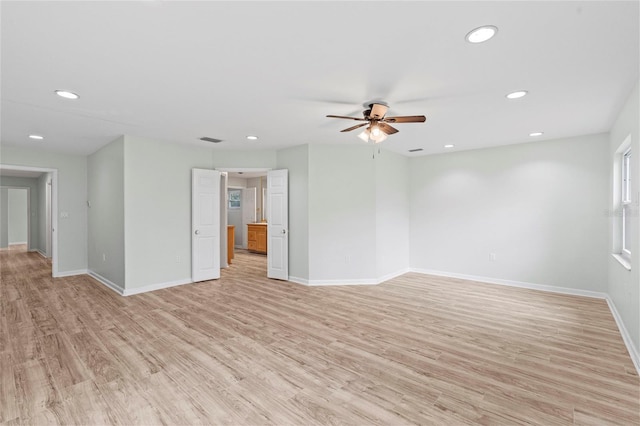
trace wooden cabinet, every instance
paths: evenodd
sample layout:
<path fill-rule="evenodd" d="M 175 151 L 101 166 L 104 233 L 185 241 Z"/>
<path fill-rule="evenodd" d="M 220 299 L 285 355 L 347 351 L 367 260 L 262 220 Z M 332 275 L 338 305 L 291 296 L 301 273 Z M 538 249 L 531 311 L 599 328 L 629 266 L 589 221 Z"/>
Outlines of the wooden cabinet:
<path fill-rule="evenodd" d="M 235 233 L 235 226 L 233 225 L 228 225 L 227 228 L 227 262 L 230 266 L 234 257 Z"/>
<path fill-rule="evenodd" d="M 255 224 L 248 224 L 247 234 L 248 246 L 248 250 L 252 252 L 266 254 L 267 252 L 267 224 L 257 223 Z"/>

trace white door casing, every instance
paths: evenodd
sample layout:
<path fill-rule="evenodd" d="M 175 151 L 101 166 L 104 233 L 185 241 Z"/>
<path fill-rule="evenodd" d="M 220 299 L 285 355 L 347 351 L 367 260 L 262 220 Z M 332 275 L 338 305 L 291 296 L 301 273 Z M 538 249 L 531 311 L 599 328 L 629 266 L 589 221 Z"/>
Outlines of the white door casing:
<path fill-rule="evenodd" d="M 288 280 L 288 170 L 273 170 L 268 172 L 267 179 L 267 232 L 268 236 L 267 251 L 267 259 L 268 267 L 267 274 L 268 278 L 272 278 L 284 280 Z"/>
<path fill-rule="evenodd" d="M 196 282 L 220 278 L 220 172 L 214 170 L 192 169 L 192 281 Z"/>
<path fill-rule="evenodd" d="M 45 208 L 46 212 L 46 232 L 45 230 L 46 246 L 45 252 L 46 257 L 51 258 L 52 256 L 52 186 L 52 182 L 51 178 L 48 178 L 46 184 L 46 204 Z"/>
<path fill-rule="evenodd" d="M 228 172 L 220 172 L 219 198 L 220 202 L 219 204 L 220 218 L 219 222 L 220 234 L 220 249 L 219 253 L 220 263 L 220 267 L 225 268 L 229 267 L 227 260 L 227 253 L 228 247 L 226 243 L 228 236 L 228 194 L 227 189 Z"/>

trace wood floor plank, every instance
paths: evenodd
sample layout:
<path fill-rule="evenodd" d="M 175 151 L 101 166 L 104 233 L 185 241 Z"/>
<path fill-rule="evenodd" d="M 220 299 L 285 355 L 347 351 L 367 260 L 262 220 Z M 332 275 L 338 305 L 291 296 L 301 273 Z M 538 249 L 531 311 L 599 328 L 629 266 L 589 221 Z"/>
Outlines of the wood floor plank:
<path fill-rule="evenodd" d="M 52 280 L 48 263 L 36 253 L 0 251 L 0 425 L 46 424 L 115 425 L 205 424 L 236 425 L 427 425 L 501 425 L 640 424 L 640 381 L 609 309 L 603 300 L 410 273 L 376 286 L 309 287 L 266 278 L 266 257 L 241 251 L 219 280 L 187 285 L 123 298 L 85 275 Z"/>
<path fill-rule="evenodd" d="M 0 423 L 6 422 L 13 419 L 18 418 L 20 414 L 18 410 L 17 401 L 17 395 L 15 385 L 13 363 L 9 353 L 0 353 L 0 371 L 1 375 L 0 380 Z"/>

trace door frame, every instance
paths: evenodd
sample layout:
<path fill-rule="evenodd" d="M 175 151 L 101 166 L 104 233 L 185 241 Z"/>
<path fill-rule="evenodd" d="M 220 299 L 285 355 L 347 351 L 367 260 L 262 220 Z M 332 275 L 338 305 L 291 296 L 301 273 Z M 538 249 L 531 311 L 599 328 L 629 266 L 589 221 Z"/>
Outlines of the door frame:
<path fill-rule="evenodd" d="M 257 172 L 264 173 L 265 177 L 269 171 L 280 170 L 276 167 L 277 168 L 266 167 L 260 168 L 238 167 L 233 168 L 221 167 L 217 167 L 214 169 L 223 172 L 246 172 L 244 173 Z M 289 233 L 287 229 L 286 239 L 289 240 Z M 267 210 L 270 208 L 269 203 L 267 203 Z M 290 260 L 287 257 L 287 267 Z M 225 204 L 225 208 L 229 208 L 226 202 Z M 263 213 L 266 219 L 267 215 Z"/>
<path fill-rule="evenodd" d="M 51 219 L 52 227 L 51 231 L 52 251 L 51 255 L 52 261 L 52 277 L 56 278 L 59 276 L 58 271 L 58 207 L 58 169 L 52 168 L 35 167 L 6 164 L 0 164 L 0 168 L 5 170 L 38 172 L 43 173 L 51 173 L 52 184 L 51 199 L 51 205 L 45 207 L 51 209 Z"/>

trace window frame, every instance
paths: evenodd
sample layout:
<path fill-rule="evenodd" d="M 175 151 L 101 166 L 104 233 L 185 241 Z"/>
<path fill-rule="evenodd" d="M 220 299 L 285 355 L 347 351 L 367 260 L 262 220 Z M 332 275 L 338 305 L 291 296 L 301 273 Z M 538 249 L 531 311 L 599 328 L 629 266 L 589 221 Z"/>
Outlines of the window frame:
<path fill-rule="evenodd" d="M 625 149 L 621 156 L 621 187 L 620 200 L 621 224 L 619 228 L 621 245 L 620 251 L 620 255 L 624 258 L 629 261 L 631 257 L 630 245 L 631 241 L 627 241 L 627 227 L 629 226 L 630 212 L 632 206 L 631 195 L 631 164 L 632 152 L 630 147 Z"/>
<path fill-rule="evenodd" d="M 238 210 L 242 208 L 242 191 L 241 189 L 233 188 L 228 188 L 228 209 L 231 210 Z M 232 201 L 232 197 L 231 194 L 234 193 L 238 193 L 238 199 L 233 199 Z M 231 204 L 234 203 L 237 202 L 237 206 Z"/>

